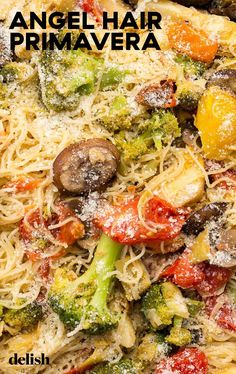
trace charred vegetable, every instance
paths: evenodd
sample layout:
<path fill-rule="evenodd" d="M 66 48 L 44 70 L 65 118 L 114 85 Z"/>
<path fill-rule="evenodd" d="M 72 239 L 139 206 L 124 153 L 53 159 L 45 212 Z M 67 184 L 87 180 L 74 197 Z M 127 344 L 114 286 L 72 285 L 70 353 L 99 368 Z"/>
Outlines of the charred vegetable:
<path fill-rule="evenodd" d="M 232 94 L 234 96 L 236 96 L 236 69 L 222 69 L 224 70 L 219 70 L 213 73 L 209 79 L 207 85 L 207 87 L 214 86 L 218 86 Z"/>
<path fill-rule="evenodd" d="M 54 182 L 60 191 L 66 191 L 79 194 L 85 192 L 93 191 L 102 189 L 116 173 L 119 160 L 119 154 L 117 149 L 110 141 L 102 139 L 91 139 L 73 144 L 64 149 L 56 158 L 53 165 Z"/>
<path fill-rule="evenodd" d="M 215 202 L 217 203 L 213 203 L 206 205 L 202 208 L 196 211 L 191 215 L 190 216 L 187 221 L 183 227 L 183 230 L 186 234 L 191 235 L 191 234 L 196 235 L 205 228 L 206 225 L 211 221 L 217 221 L 223 214 L 227 207 L 227 204 L 222 202 Z"/>
<path fill-rule="evenodd" d="M 209 11 L 214 14 L 226 16 L 233 20 L 236 20 L 236 5 L 235 0 L 213 0 L 209 8 Z"/>
<path fill-rule="evenodd" d="M 140 91 L 136 97 L 136 101 L 140 104 L 148 107 L 149 108 L 168 108 L 176 106 L 176 102 L 174 94 L 175 92 L 175 85 L 173 81 L 171 80 L 164 80 L 166 81 L 161 81 L 160 84 L 153 84 L 145 87 Z"/>

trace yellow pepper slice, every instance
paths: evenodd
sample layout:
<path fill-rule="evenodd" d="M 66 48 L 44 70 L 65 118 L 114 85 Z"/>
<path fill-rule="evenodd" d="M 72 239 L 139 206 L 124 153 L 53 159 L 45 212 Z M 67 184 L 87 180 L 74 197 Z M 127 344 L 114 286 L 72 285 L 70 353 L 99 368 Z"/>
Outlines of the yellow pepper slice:
<path fill-rule="evenodd" d="M 212 86 L 206 90 L 199 102 L 195 124 L 200 132 L 203 150 L 207 157 L 211 159 L 222 160 L 231 155 L 236 149 L 235 147 L 236 143 L 236 98 L 225 91 L 216 86 Z"/>

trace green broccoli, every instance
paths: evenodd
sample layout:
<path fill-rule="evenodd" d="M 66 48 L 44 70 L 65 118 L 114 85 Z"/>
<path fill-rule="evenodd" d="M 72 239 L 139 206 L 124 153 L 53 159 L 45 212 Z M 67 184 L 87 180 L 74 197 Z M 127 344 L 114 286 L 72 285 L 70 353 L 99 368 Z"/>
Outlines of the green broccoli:
<path fill-rule="evenodd" d="M 198 103 L 203 92 L 204 88 L 199 86 L 199 85 L 194 84 L 194 82 L 186 82 L 178 85 L 176 93 L 176 99 L 177 97 L 179 107 L 187 111 L 193 111 L 197 109 Z"/>
<path fill-rule="evenodd" d="M 108 131 L 113 132 L 115 132 L 121 130 L 127 130 L 131 129 L 132 125 L 132 118 L 130 114 L 130 110 L 128 106 L 127 99 L 122 95 L 117 95 L 111 103 L 109 108 L 109 112 L 108 115 L 103 116 L 100 120 L 100 124 L 105 127 Z"/>
<path fill-rule="evenodd" d="M 129 359 L 121 359 L 119 362 L 115 363 L 108 363 L 100 364 L 93 369 L 88 372 L 88 374 L 141 374 L 142 372 L 142 368 L 141 364 L 135 362 Z"/>
<path fill-rule="evenodd" d="M 170 282 L 165 282 L 160 284 L 152 285 L 142 299 L 142 311 L 154 330 L 162 329 L 171 324 L 175 315 L 182 318 L 189 318 L 189 313 L 187 308 L 186 301 L 178 287 Z"/>
<path fill-rule="evenodd" d="M 21 330 L 30 328 L 36 324 L 37 324 L 37 322 L 41 320 L 43 316 L 42 306 L 37 303 L 38 302 L 34 302 L 26 306 L 21 309 L 10 309 L 4 310 L 3 315 L 3 319 L 6 324 L 18 330 Z"/>
<path fill-rule="evenodd" d="M 174 321 L 173 326 L 170 331 L 170 334 L 165 339 L 166 342 L 177 346 L 183 346 L 188 344 L 191 342 L 192 338 L 191 334 L 189 330 L 183 327 L 182 328 L 182 323 L 183 319 L 178 317 L 174 317 Z"/>
<path fill-rule="evenodd" d="M 110 88 L 117 85 L 122 82 L 123 79 L 126 73 L 126 71 L 123 71 L 119 69 L 120 68 L 113 66 L 115 67 L 108 67 L 104 72 L 101 80 L 100 87 L 101 90 L 106 90 L 104 89 Z"/>
<path fill-rule="evenodd" d="M 87 95 L 93 92 L 97 79 L 97 73 L 101 67 L 102 61 L 80 50 L 54 50 L 56 51 L 47 50 L 42 55 L 39 62 L 39 73 L 42 98 L 45 105 L 48 109 L 52 109 L 56 111 L 71 110 L 76 108 L 82 95 Z"/>
<path fill-rule="evenodd" d="M 49 293 L 49 302 L 52 308 L 59 316 L 62 321 L 68 329 L 73 329 L 80 324 L 82 330 L 85 330 L 91 333 L 100 333 L 116 326 L 118 322 L 118 316 L 111 313 L 107 305 L 112 279 L 108 274 L 114 270 L 116 261 L 121 253 L 122 245 L 113 241 L 103 233 L 99 242 L 92 262 L 89 268 L 84 274 L 79 277 L 73 272 L 62 269 L 57 269 L 55 275 L 54 281 Z"/>
<path fill-rule="evenodd" d="M 186 300 L 189 313 L 191 317 L 193 317 L 197 315 L 200 310 L 204 308 L 204 304 L 205 305 L 203 301 L 196 300 L 188 298 Z"/>
<path fill-rule="evenodd" d="M 205 63 L 191 59 L 188 55 L 182 54 L 177 54 L 174 59 L 176 63 L 181 65 L 183 69 L 184 74 L 186 78 L 198 79 L 199 78 L 203 75 L 207 68 L 207 66 Z"/>
<path fill-rule="evenodd" d="M 125 131 L 118 133 L 115 137 L 115 142 L 117 147 L 120 151 L 125 162 L 136 159 L 144 154 L 148 153 L 153 147 L 157 149 L 161 149 L 162 144 L 167 144 L 170 140 L 180 136 L 181 134 L 177 119 L 173 113 L 169 110 L 160 110 L 154 113 L 151 118 L 143 120 L 138 126 L 138 135 L 131 139 L 127 139 Z"/>

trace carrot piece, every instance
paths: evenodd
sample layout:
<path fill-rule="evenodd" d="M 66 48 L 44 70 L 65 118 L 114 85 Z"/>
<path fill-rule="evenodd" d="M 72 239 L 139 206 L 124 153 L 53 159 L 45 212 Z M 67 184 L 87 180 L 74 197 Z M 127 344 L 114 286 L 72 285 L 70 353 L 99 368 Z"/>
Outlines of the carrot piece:
<path fill-rule="evenodd" d="M 176 49 L 178 52 L 186 54 L 193 59 L 208 63 L 212 62 L 215 57 L 218 47 L 218 43 L 208 37 L 208 36 L 204 31 L 194 28 L 190 23 L 182 21 L 183 22 L 176 22 L 172 21 L 167 29 L 167 33 L 169 41 L 171 48 Z"/>

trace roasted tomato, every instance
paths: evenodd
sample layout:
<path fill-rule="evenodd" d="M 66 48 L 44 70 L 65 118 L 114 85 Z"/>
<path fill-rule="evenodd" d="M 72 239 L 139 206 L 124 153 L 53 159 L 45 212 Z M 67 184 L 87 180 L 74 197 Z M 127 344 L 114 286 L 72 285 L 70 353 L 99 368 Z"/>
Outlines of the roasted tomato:
<path fill-rule="evenodd" d="M 161 361 L 156 368 L 154 374 L 165 374 L 169 373 L 190 374 L 207 374 L 208 370 L 208 362 L 206 357 L 203 352 L 196 348 L 186 348 L 168 358 Z"/>
<path fill-rule="evenodd" d="M 175 208 L 165 201 L 155 196 L 148 200 L 142 209 L 142 218 L 140 215 L 139 203 L 141 196 L 137 196 L 127 201 L 117 205 L 104 204 L 103 209 L 95 214 L 95 224 L 114 240 L 123 244 L 134 244 L 156 240 L 169 240 L 176 237 L 179 233 L 186 218 L 189 213 L 189 210 L 184 208 Z"/>
<path fill-rule="evenodd" d="M 211 296 L 218 292 L 228 281 L 231 275 L 231 271 L 228 269 L 214 265 L 204 262 L 197 264 L 193 264 L 189 259 L 188 255 L 188 251 L 185 251 L 173 264 L 162 272 L 161 276 L 170 278 L 175 284 L 183 288 L 193 288 L 197 290 L 202 296 Z"/>
<path fill-rule="evenodd" d="M 220 308 L 214 316 L 214 320 L 221 328 L 236 332 L 236 316 L 235 316 L 233 311 L 233 307 L 230 301 L 226 299 L 225 302 Z M 211 297 L 206 300 L 205 307 L 206 312 L 209 316 L 210 317 L 212 312 L 218 301 L 218 297 Z"/>

